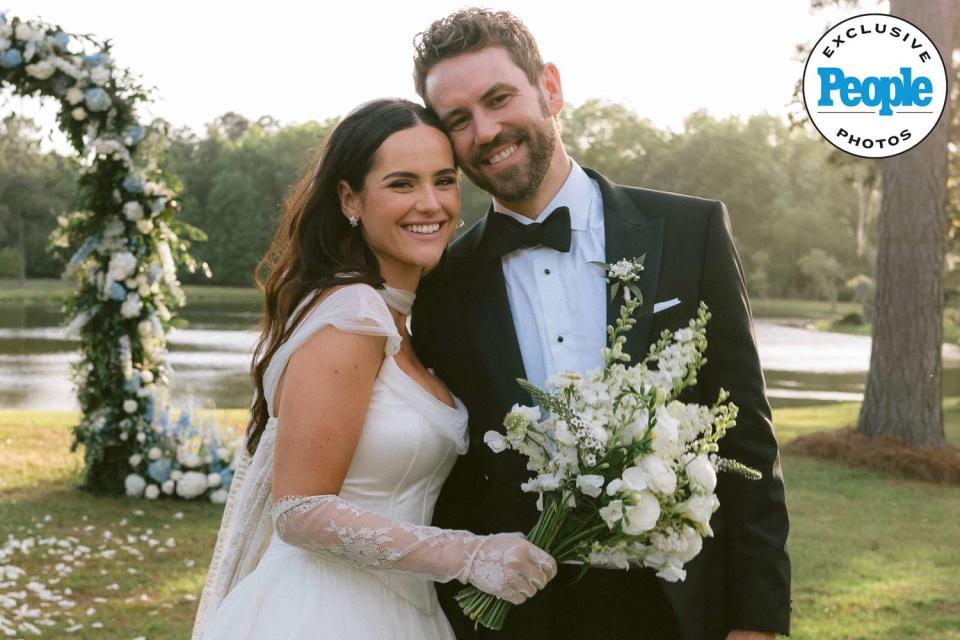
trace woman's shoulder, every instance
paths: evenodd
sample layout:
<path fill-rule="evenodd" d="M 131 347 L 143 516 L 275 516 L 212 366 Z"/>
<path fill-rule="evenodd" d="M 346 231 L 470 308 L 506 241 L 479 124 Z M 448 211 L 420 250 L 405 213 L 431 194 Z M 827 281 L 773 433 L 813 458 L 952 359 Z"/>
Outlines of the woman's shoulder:
<path fill-rule="evenodd" d="M 308 298 L 309 309 L 303 318 L 297 332 L 312 333 L 325 326 L 332 326 L 344 332 L 387 337 L 388 341 L 386 349 L 389 356 L 399 348 L 400 336 L 392 316 L 383 299 L 376 289 L 366 283 L 349 283 L 315 291 Z"/>

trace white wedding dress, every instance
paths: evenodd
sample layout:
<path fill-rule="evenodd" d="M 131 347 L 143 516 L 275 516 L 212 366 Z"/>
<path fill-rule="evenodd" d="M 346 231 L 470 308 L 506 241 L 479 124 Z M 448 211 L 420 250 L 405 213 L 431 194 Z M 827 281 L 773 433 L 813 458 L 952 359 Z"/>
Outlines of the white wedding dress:
<path fill-rule="evenodd" d="M 414 640 L 453 639 L 453 633 L 438 604 L 433 581 L 398 560 L 397 542 L 413 536 L 403 555 L 416 545 L 422 557 L 438 554 L 449 537 L 468 532 L 451 532 L 420 525 L 429 525 L 437 496 L 458 455 L 466 451 L 467 412 L 458 398 L 452 408 L 433 396 L 399 368 L 393 357 L 402 342 L 386 304 L 376 290 L 366 285 L 349 285 L 335 291 L 312 309 L 276 354 L 264 377 L 265 397 L 272 410 L 277 383 L 292 353 L 317 331 L 331 324 L 342 331 L 387 336 L 384 361 L 376 380 L 359 444 L 338 496 L 288 497 L 271 506 L 268 491 L 272 452 L 259 450 L 273 445 L 278 418 L 271 417 L 253 460 L 246 459 L 246 491 L 233 486 L 193 637 L 206 640 L 275 639 L 381 639 Z M 362 515 L 367 519 L 351 523 L 338 518 Z"/>

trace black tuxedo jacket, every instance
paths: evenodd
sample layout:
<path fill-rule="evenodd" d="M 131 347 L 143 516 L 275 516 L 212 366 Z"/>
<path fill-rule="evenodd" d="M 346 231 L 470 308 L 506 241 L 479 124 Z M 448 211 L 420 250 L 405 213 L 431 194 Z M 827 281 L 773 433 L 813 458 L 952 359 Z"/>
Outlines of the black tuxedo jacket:
<path fill-rule="evenodd" d="M 672 608 L 684 640 L 722 640 L 730 628 L 788 633 L 790 608 L 790 563 L 786 548 L 788 522 L 778 448 L 773 432 L 742 271 L 722 202 L 612 184 L 595 172 L 586 171 L 601 186 L 607 262 L 646 255 L 640 286 L 644 296 L 638 322 L 628 335 L 626 349 L 636 362 L 662 330 L 685 326 L 703 299 L 713 315 L 707 327 L 707 361 L 688 400 L 712 404 L 722 386 L 740 409 L 736 425 L 721 442 L 721 453 L 763 471 L 762 481 L 751 481 L 721 473 L 717 491 L 721 505 L 711 521 L 715 536 L 706 540 L 701 554 L 687 565 L 687 580 L 675 584 L 657 580 Z M 438 500 L 434 521 L 439 526 L 483 532 L 529 531 L 538 517 L 534 495 L 521 492 L 519 486 L 529 475 L 521 456 L 509 452 L 495 454 L 482 442 L 485 431 L 501 428 L 503 417 L 514 403 L 533 404 L 515 380 L 525 375 L 499 259 L 485 251 L 487 228 L 485 217 L 452 244 L 442 262 L 421 282 L 412 317 L 413 339 L 418 356 L 462 399 L 470 413 L 470 450 L 458 461 Z M 451 599 L 461 585 L 440 585 L 441 601 L 460 638 L 481 637 L 537 639 L 575 637 L 563 619 L 590 620 L 598 638 L 637 638 L 644 622 L 631 612 L 630 578 L 640 573 L 591 569 L 588 580 L 570 586 L 557 579 L 519 608 L 512 608 L 502 633 L 476 632 Z M 558 589 L 581 589 L 583 607 L 553 607 Z M 680 305 L 652 315 L 654 302 L 680 298 Z M 608 324 L 615 323 L 621 299 L 608 304 Z"/>

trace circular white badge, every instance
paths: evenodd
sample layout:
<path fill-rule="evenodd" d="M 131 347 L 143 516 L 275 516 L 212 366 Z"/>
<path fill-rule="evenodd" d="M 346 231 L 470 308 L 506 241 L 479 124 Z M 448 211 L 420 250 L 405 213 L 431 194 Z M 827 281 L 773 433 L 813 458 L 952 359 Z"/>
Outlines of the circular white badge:
<path fill-rule="evenodd" d="M 810 119 L 823 137 L 840 150 L 864 158 L 883 158 L 903 153 L 920 143 L 932 130 L 942 115 L 947 97 L 947 73 L 942 57 L 930 39 L 916 25 L 895 16 L 873 13 L 855 16 L 836 25 L 820 38 L 807 59 L 803 79 L 804 103 Z"/>

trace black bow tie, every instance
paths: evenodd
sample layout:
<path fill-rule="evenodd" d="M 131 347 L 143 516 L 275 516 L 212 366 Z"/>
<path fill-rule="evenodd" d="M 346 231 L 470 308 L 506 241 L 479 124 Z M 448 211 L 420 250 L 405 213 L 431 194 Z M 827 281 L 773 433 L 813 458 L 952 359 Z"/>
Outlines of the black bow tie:
<path fill-rule="evenodd" d="M 499 257 L 522 248 L 546 246 L 561 252 L 569 252 L 571 244 L 571 229 L 569 209 L 565 207 L 559 207 L 550 213 L 543 223 L 524 224 L 507 215 L 499 213 L 492 213 L 488 220 L 488 244 L 491 254 Z"/>

